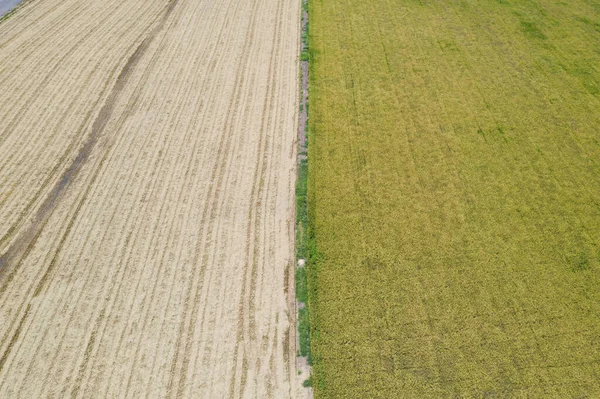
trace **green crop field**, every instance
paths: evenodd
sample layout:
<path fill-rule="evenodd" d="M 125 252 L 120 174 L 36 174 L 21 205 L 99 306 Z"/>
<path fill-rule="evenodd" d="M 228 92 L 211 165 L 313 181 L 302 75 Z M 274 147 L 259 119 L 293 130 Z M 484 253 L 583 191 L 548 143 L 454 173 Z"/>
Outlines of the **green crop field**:
<path fill-rule="evenodd" d="M 312 241 L 309 268 L 309 301 L 315 393 L 317 398 L 394 398 L 463 397 L 600 398 L 600 0 L 455 0 L 310 0 L 310 51 L 311 75 L 309 187 L 309 233 Z"/>

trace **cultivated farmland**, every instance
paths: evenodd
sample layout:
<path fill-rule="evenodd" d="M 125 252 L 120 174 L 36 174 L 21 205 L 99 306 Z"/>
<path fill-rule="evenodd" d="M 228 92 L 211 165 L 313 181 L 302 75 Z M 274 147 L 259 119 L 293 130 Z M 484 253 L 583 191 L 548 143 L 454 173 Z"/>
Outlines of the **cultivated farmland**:
<path fill-rule="evenodd" d="M 309 267 L 311 325 L 315 395 L 320 398 L 465 397 L 600 397 L 600 6 L 597 1 L 513 0 L 482 1 L 316 0 L 310 2 L 311 90 L 310 118 L 309 201 L 313 255 Z"/>
<path fill-rule="evenodd" d="M 300 380 L 295 365 L 294 226 L 300 1 L 277 0 L 219 1 L 197 0 L 31 0 L 0 24 L 0 397 L 208 397 L 295 397 Z"/>

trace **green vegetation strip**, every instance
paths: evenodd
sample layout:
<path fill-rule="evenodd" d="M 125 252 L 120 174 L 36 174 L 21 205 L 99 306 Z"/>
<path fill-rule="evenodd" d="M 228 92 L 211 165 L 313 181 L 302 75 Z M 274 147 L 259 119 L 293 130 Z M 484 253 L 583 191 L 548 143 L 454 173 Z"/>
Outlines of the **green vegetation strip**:
<path fill-rule="evenodd" d="M 600 4 L 587 0 L 420 1 L 416 0 L 312 0 L 310 6 L 311 105 L 310 110 L 308 210 L 309 296 L 314 385 L 316 398 L 539 397 L 600 397 L 600 63 Z"/>
<path fill-rule="evenodd" d="M 297 263 L 295 280 L 296 284 L 296 298 L 299 305 L 298 314 L 299 356 L 306 357 L 309 366 L 312 362 L 310 339 L 310 331 L 308 287 L 308 265 L 310 261 L 310 244 L 308 218 L 307 187 L 308 179 L 308 149 L 306 140 L 308 133 L 307 117 L 308 109 L 308 98 L 307 91 L 308 77 L 304 75 L 308 74 L 308 4 L 307 0 L 302 0 L 302 30 L 300 68 L 300 119 L 298 137 L 299 146 L 298 151 L 298 172 L 296 188 L 296 255 Z M 304 382 L 305 386 L 311 386 L 311 378 Z"/>
<path fill-rule="evenodd" d="M 299 166 L 298 178 L 296 191 L 297 199 L 297 228 L 296 232 L 297 238 L 297 260 L 306 260 L 308 257 L 308 243 L 307 230 L 308 226 L 306 196 L 307 172 L 307 160 L 302 160 Z M 310 362 L 310 347 L 309 326 L 308 307 L 299 309 L 299 316 L 298 327 L 300 338 L 300 355 L 308 357 Z M 297 301 L 304 304 L 308 304 L 307 275 L 307 267 L 296 267 L 296 293 Z"/>

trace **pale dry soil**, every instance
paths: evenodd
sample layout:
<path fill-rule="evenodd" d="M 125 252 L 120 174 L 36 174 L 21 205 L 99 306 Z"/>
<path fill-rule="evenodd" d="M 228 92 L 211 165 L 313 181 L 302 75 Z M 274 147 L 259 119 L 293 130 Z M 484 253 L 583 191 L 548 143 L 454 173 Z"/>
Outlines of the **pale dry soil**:
<path fill-rule="evenodd" d="M 231 397 L 284 398 L 302 395 L 295 362 L 294 237 L 294 197 L 298 112 L 299 0 L 211 0 L 31 0 L 0 24 L 0 351 L 0 397 L 159 397 L 220 398 Z"/>

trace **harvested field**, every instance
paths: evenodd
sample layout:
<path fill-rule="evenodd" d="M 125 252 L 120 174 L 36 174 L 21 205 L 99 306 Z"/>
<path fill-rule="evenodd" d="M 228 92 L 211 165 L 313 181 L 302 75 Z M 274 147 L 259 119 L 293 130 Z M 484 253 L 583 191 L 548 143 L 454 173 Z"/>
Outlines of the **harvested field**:
<path fill-rule="evenodd" d="M 299 1 L 271 0 L 228 1 L 156 0 L 32 0 L 0 24 L 0 302 L 0 397 L 294 397 L 299 392 L 295 362 L 294 235 L 294 196 L 298 102 Z"/>
<path fill-rule="evenodd" d="M 600 398 L 600 112 L 600 7 L 598 1 L 514 0 L 417 1 L 413 0 L 325 0 L 310 2 L 311 81 L 309 119 L 309 202 L 313 253 L 309 265 L 309 300 L 315 396 L 322 398 Z"/>

